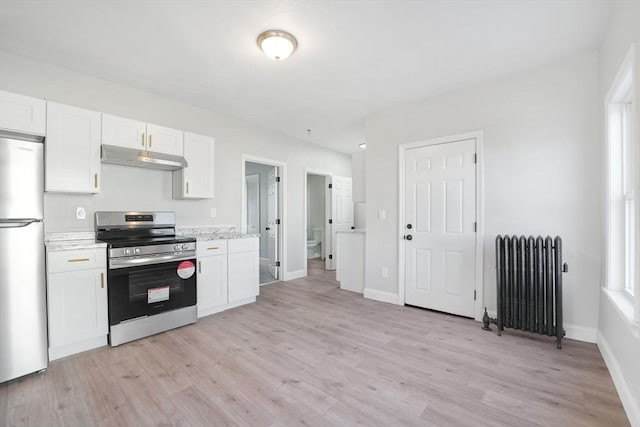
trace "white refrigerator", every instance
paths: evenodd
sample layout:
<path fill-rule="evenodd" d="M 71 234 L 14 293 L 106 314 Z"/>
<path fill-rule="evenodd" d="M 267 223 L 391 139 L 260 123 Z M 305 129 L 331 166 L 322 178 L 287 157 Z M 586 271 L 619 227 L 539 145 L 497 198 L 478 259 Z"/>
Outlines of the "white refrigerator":
<path fill-rule="evenodd" d="M 43 138 L 9 134 L 0 134 L 0 383 L 32 373 L 46 369 L 48 365 L 45 263 L 43 212 L 44 172 Z"/>

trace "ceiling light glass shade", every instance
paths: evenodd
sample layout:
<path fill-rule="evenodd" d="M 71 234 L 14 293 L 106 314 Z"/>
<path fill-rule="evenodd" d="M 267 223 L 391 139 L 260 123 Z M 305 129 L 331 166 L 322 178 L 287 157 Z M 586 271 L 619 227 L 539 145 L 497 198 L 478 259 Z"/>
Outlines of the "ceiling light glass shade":
<path fill-rule="evenodd" d="M 283 60 L 290 56 L 297 47 L 297 41 L 293 35 L 285 31 L 279 30 L 269 30 L 262 33 L 258 36 L 257 43 L 266 56 L 277 61 Z"/>
<path fill-rule="evenodd" d="M 366 147 L 366 143 L 360 143 L 359 146 L 361 149 L 365 149 Z"/>

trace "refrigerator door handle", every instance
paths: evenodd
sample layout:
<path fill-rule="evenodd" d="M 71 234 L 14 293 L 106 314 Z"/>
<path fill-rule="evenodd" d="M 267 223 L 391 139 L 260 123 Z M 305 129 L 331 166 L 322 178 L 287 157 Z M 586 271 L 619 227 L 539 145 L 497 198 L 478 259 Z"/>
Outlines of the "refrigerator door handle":
<path fill-rule="evenodd" d="M 34 223 L 41 222 L 41 220 L 37 219 L 29 219 L 25 220 L 0 220 L 0 228 L 22 228 Z"/>

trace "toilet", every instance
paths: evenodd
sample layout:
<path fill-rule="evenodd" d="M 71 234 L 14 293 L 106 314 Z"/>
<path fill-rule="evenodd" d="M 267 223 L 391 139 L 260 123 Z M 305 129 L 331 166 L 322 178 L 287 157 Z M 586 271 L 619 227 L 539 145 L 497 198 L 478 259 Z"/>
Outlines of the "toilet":
<path fill-rule="evenodd" d="M 307 258 L 316 258 L 321 256 L 321 251 L 322 229 L 312 229 L 313 236 L 313 240 L 307 240 Z"/>

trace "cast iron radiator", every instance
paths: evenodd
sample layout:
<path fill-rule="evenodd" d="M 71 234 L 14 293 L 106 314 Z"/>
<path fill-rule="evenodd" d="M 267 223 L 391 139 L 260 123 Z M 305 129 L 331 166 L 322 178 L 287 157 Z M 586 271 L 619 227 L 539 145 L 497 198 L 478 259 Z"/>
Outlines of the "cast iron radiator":
<path fill-rule="evenodd" d="M 483 318 L 484 330 L 490 330 L 489 323 L 496 323 L 499 336 L 506 327 L 557 337 L 557 348 L 561 349 L 561 341 L 565 333 L 563 326 L 562 295 L 562 273 L 568 271 L 567 264 L 562 264 L 562 241 L 560 237 L 527 237 L 507 236 L 503 237 L 499 235 L 496 239 L 497 305 L 497 318 L 489 318 L 486 308 Z"/>

